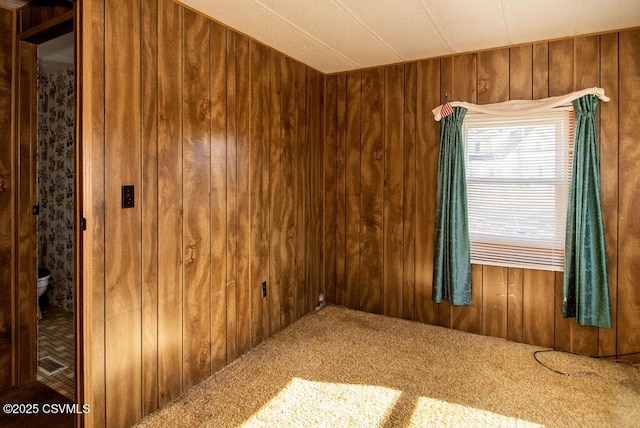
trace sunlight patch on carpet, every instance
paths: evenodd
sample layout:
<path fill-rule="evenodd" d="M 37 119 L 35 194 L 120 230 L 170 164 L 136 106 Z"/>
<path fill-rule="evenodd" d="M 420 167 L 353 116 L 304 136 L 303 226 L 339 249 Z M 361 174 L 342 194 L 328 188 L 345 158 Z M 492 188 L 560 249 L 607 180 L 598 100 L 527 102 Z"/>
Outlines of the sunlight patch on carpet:
<path fill-rule="evenodd" d="M 498 426 L 521 427 L 542 427 L 542 425 L 519 419 L 487 411 L 465 406 L 460 404 L 447 402 L 427 397 L 419 397 L 416 402 L 414 411 L 411 417 L 411 421 L 410 426 L 420 427 L 433 426 Z"/>
<path fill-rule="evenodd" d="M 311 381 L 294 377 L 289 384 L 244 423 L 243 427 L 287 426 L 291 427 L 300 426 L 325 426 L 340 427 L 363 426 L 379 426 L 388 416 L 402 392 L 393 389 L 377 386 Z"/>

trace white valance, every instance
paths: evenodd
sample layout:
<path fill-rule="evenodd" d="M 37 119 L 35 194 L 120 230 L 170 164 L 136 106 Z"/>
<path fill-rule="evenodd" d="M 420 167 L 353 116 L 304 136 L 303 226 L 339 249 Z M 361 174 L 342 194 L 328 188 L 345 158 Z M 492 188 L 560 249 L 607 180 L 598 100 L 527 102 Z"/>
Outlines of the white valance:
<path fill-rule="evenodd" d="M 572 101 L 586 95 L 590 94 L 597 95 L 599 99 L 605 102 L 611 101 L 605 94 L 604 89 L 595 87 L 570 93 L 565 95 L 535 100 L 511 100 L 503 102 L 483 105 L 458 101 L 451 102 L 452 107 L 465 107 L 468 111 L 502 116 L 520 116 L 528 114 L 544 112 L 559 107 L 563 107 L 572 105 Z M 435 121 L 441 121 L 441 116 L 440 114 L 442 106 L 441 105 L 432 110 Z"/>

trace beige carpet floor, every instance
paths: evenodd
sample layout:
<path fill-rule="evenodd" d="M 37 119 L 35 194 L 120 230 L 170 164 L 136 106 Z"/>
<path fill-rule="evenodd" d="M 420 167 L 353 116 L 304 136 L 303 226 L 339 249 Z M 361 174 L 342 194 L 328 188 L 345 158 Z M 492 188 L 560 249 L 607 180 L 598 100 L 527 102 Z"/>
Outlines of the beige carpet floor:
<path fill-rule="evenodd" d="M 532 354 L 539 348 L 417 323 L 354 311 L 334 306 L 328 306 L 303 318 L 200 384 L 188 391 L 166 407 L 142 420 L 140 427 L 360 427 L 505 426 L 627 427 L 640 426 L 640 369 L 628 365 L 555 352 L 537 354 L 544 364 L 570 375 L 560 375 L 538 364 Z"/>

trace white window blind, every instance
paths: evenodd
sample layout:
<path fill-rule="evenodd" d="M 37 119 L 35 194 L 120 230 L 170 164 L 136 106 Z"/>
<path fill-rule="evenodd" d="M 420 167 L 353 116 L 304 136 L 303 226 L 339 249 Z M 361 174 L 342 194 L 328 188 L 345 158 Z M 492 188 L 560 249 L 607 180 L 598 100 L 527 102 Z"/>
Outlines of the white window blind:
<path fill-rule="evenodd" d="M 573 132 L 572 118 L 573 112 L 566 110 L 554 110 L 546 113 L 528 114 L 524 117 L 503 117 L 484 114 L 468 114 L 464 120 L 463 130 L 465 142 L 471 263 L 559 271 L 563 270 L 566 214 L 572 158 Z"/>

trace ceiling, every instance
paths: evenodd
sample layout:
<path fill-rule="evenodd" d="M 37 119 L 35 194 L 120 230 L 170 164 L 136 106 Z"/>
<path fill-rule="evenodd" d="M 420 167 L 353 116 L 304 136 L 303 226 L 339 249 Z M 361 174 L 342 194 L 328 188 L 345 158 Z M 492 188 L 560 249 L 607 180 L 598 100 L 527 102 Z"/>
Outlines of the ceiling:
<path fill-rule="evenodd" d="M 640 26 L 640 0 L 350 0 L 180 0 L 181 3 L 325 73 L 329 73 L 524 43 Z"/>
<path fill-rule="evenodd" d="M 74 33 L 72 32 L 38 45 L 38 61 L 41 74 L 46 74 L 60 70 L 65 70 L 73 67 L 74 51 Z"/>

